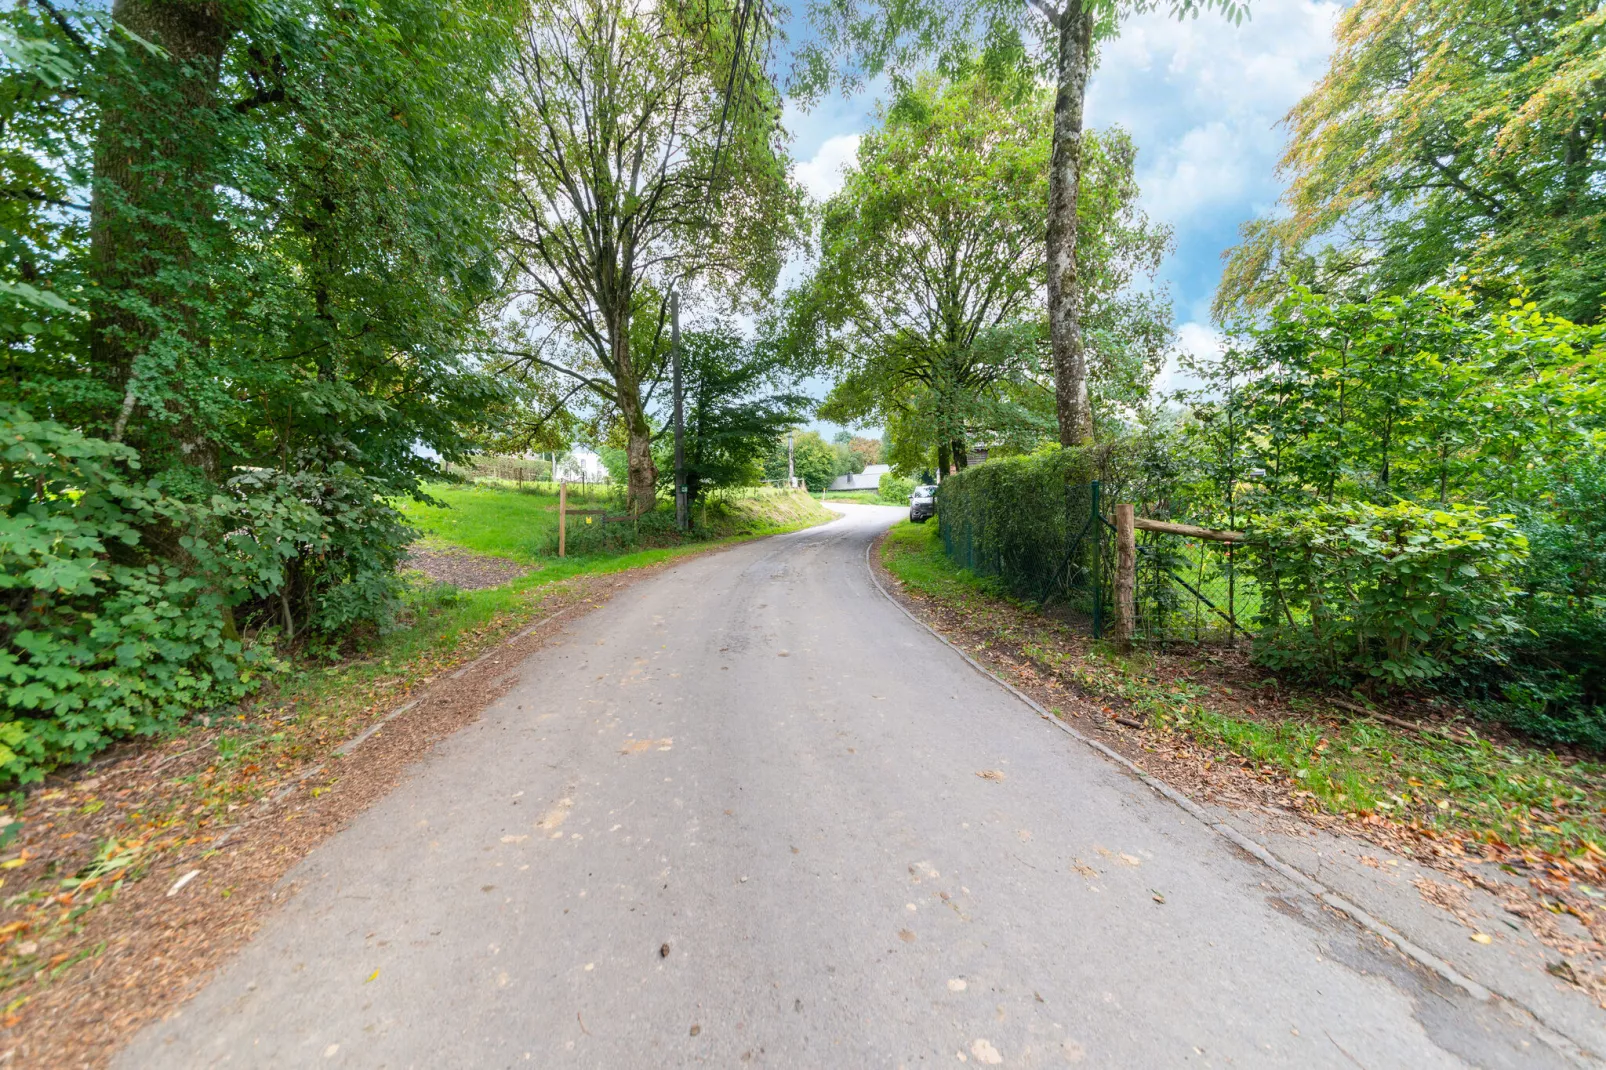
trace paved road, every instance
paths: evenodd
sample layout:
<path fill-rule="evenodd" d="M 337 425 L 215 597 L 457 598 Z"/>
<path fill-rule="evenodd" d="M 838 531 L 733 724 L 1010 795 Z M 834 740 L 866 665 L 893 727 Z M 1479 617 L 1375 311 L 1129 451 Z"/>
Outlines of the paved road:
<path fill-rule="evenodd" d="M 145 1031 L 120 1057 L 122 1067 L 259 1066 L 446 1067 L 894 1067 L 984 1065 L 1402 1067 L 1554 1065 L 1558 1058 L 1498 1007 L 1473 1003 L 1334 916 L 977 673 L 878 594 L 866 573 L 865 546 L 898 512 L 850 506 L 843 521 L 690 561 L 621 595 L 523 664 L 519 686 L 421 763 L 399 788 L 308 858 L 292 876 L 306 886 L 178 1017 Z"/>

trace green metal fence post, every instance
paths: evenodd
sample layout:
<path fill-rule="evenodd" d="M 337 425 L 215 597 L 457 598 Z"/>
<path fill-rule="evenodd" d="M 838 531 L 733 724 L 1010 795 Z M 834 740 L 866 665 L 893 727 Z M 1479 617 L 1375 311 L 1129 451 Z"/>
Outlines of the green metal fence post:
<path fill-rule="evenodd" d="M 1102 564 L 1103 523 L 1101 509 L 1101 481 L 1093 480 L 1090 484 L 1090 518 L 1089 527 L 1094 535 L 1091 549 L 1092 567 L 1093 619 L 1092 626 L 1093 638 L 1102 638 L 1102 603 L 1103 599 Z"/>

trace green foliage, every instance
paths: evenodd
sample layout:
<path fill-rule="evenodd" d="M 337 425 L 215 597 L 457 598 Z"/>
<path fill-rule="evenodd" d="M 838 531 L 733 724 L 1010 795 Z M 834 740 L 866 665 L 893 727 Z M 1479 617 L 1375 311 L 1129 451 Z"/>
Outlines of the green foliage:
<path fill-rule="evenodd" d="M 1108 571 L 1113 562 L 1095 560 L 1092 544 L 1101 536 L 1088 484 L 1099 479 L 1104 512 L 1112 502 L 1142 500 L 1162 495 L 1167 472 L 1153 463 L 1153 442 L 1143 437 L 1127 437 L 1095 447 L 1046 447 L 1033 453 L 987 461 L 944 478 L 938 487 L 937 516 L 946 548 L 956 561 L 986 576 L 996 576 L 1010 593 L 1044 602 L 1080 589 L 1079 570 L 1097 567 Z M 1090 538 L 1071 561 L 1070 550 L 1085 531 Z"/>
<path fill-rule="evenodd" d="M 847 424 L 882 423 L 894 440 L 893 455 L 965 451 L 969 442 L 1007 443 L 1026 451 L 1054 433 L 1051 379 L 1041 305 L 1047 268 L 1042 219 L 1047 210 L 1051 126 L 1047 91 L 977 73 L 949 82 L 924 76 L 880 117 L 880 126 L 861 141 L 856 166 L 824 208 L 820 261 L 791 303 L 787 342 L 837 374 L 838 379 L 820 414 Z M 1129 287 L 1137 276 L 1152 275 L 1169 244 L 1169 232 L 1150 223 L 1137 207 L 1131 142 L 1118 130 L 1084 137 L 1077 248 L 1082 267 L 1082 318 L 1100 414 L 1142 401 L 1170 340 L 1169 305 Z"/>
<path fill-rule="evenodd" d="M 397 569 L 413 533 L 384 497 L 385 483 L 341 461 L 316 466 L 303 460 L 293 471 L 248 470 L 228 481 L 229 500 L 216 506 L 213 519 L 230 530 L 221 543 L 239 596 L 248 591 L 251 597 L 244 602 L 250 618 L 265 625 L 281 625 L 288 640 L 304 630 L 327 636 L 347 635 L 361 625 L 389 625 L 402 592 Z"/>
<path fill-rule="evenodd" d="M 826 442 L 816 431 L 799 431 L 780 436 L 775 440 L 764 463 L 764 476 L 766 480 L 784 482 L 788 474 L 788 438 L 793 442 L 793 473 L 811 492 L 820 493 L 840 474 L 841 459 L 831 443 Z"/>
<path fill-rule="evenodd" d="M 5 644 L 0 654 L 0 780 L 28 783 L 64 761 L 82 760 L 121 737 L 152 734 L 175 725 L 192 711 L 232 702 L 249 692 L 272 659 L 266 647 L 246 647 L 234 634 L 227 608 L 233 591 L 226 575 L 208 575 L 153 556 L 142 532 L 158 529 L 174 533 L 191 531 L 207 514 L 169 497 L 158 482 L 142 475 L 133 450 L 91 438 L 53 421 L 39 421 L 15 406 L 0 405 L 0 638 Z"/>
<path fill-rule="evenodd" d="M 385 500 L 414 493 L 434 466 L 427 452 L 459 460 L 480 421 L 496 418 L 501 389 L 462 355 L 485 301 L 500 284 L 496 233 L 507 160 L 499 89 L 518 7 L 495 0 L 297 0 L 212 6 L 179 18 L 161 0 L 121 0 L 117 5 L 32 5 L 0 13 L 0 424 L 7 448 L 5 676 L 8 696 L 0 780 L 26 779 L 127 736 L 164 730 L 186 713 L 237 700 L 271 662 L 262 629 L 322 647 L 386 624 L 395 600 L 394 566 L 411 535 Z"/>
<path fill-rule="evenodd" d="M 1261 586 L 1261 609 L 1255 656 L 1267 665 L 1337 682 L 1367 681 L 1393 687 L 1431 681 L 1479 662 L 1500 662 L 1518 626 L 1512 606 L 1529 543 L 1508 515 L 1492 516 L 1479 506 L 1424 507 L 1404 501 L 1385 506 L 1356 502 L 1259 517 L 1251 525 L 1248 566 Z"/>
<path fill-rule="evenodd" d="M 684 399 L 684 453 L 689 501 L 696 503 L 712 490 L 756 486 L 764 477 L 764 463 L 777 437 L 814 403 L 808 396 L 786 389 L 787 375 L 771 349 L 751 346 L 727 325 L 708 330 L 688 332 L 681 338 Z M 672 429 L 666 429 L 657 440 L 657 464 L 664 484 L 671 488 L 674 474 Z"/>
<path fill-rule="evenodd" d="M 1597 454 L 1556 469 L 1550 494 L 1519 512 L 1518 522 L 1530 539 L 1530 559 L 1520 581 L 1521 595 L 1516 605 L 1524 626 L 1512 643 L 1510 672 L 1468 681 L 1467 691 L 1484 698 L 1489 713 L 1542 740 L 1565 743 L 1582 743 L 1606 751 L 1606 508 L 1606 456 Z"/>
<path fill-rule="evenodd" d="M 1606 333 L 1544 314 L 1529 302 L 1491 308 L 1457 292 L 1434 289 L 1355 302 L 1296 286 L 1278 303 L 1269 322 L 1236 332 L 1220 360 L 1189 363 L 1206 387 L 1183 397 L 1193 405 L 1185 433 L 1197 456 L 1208 459 L 1218 497 L 1250 502 L 1262 510 L 1360 498 L 1384 503 L 1396 496 L 1447 503 L 1471 500 L 1536 501 L 1548 490 L 1554 469 L 1599 450 L 1606 431 Z"/>
<path fill-rule="evenodd" d="M 1540 3 L 1535 0 L 1360 0 L 1343 12 L 1328 73 L 1291 113 L 1289 144 L 1282 164 L 1292 179 L 1281 214 L 1246 226 L 1243 244 L 1231 253 L 1217 297 L 1217 313 L 1274 303 L 1290 275 L 1322 286 L 1398 293 L 1464 272 L 1482 292 L 1500 299 L 1524 285 L 1543 310 L 1581 322 L 1599 321 L 1606 298 L 1606 86 L 1606 11 L 1594 0 Z"/>
<path fill-rule="evenodd" d="M 916 485 L 913 479 L 899 476 L 891 472 L 881 474 L 878 485 L 878 493 L 881 500 L 889 504 L 906 504 L 913 492 Z"/>

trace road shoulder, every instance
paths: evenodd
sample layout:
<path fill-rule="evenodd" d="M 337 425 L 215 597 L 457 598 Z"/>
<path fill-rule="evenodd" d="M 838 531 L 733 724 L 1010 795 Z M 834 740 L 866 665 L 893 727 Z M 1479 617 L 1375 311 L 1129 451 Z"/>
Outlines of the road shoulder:
<path fill-rule="evenodd" d="M 985 614 L 967 613 L 951 598 L 911 588 L 884 564 L 884 535 L 868 549 L 867 566 L 888 598 L 981 669 L 1115 761 L 1130 765 L 1155 788 L 1265 861 L 1299 876 L 1327 905 L 1341 910 L 1447 980 L 1477 994 L 1488 993 L 1531 1022 L 1552 1045 L 1575 1059 L 1593 1060 L 1606 1049 L 1606 1017 L 1601 1011 L 1599 988 L 1570 961 L 1598 961 L 1600 948 L 1583 925 L 1561 926 L 1521 879 L 1494 864 L 1433 850 L 1431 844 L 1380 824 L 1361 836 L 1344 823 L 1320 820 L 1299 804 L 1298 789 L 1268 772 L 1207 752 L 1185 736 L 1120 717 L 1104 699 L 1061 677 L 1034 646 L 1042 640 L 1020 608 L 992 598 Z"/>

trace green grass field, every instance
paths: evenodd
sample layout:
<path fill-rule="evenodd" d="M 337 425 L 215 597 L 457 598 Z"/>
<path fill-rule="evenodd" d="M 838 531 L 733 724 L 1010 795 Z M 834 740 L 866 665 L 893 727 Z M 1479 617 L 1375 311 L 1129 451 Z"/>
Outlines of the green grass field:
<path fill-rule="evenodd" d="M 652 550 L 669 550 L 681 545 L 706 545 L 709 541 L 792 530 L 835 517 L 804 492 L 771 491 L 727 496 L 693 508 L 694 533 L 688 538 L 673 532 L 667 505 L 637 526 L 602 524 L 602 515 L 574 512 L 568 516 L 569 557 L 560 563 L 555 554 L 559 496 L 546 490 L 479 484 L 431 484 L 424 489 L 439 505 L 407 501 L 397 506 L 424 537 L 426 547 L 444 544 L 569 574 L 591 570 L 594 563 Z M 606 510 L 618 515 L 618 503 L 595 492 L 588 498 L 571 491 L 568 500 L 569 510 Z"/>

